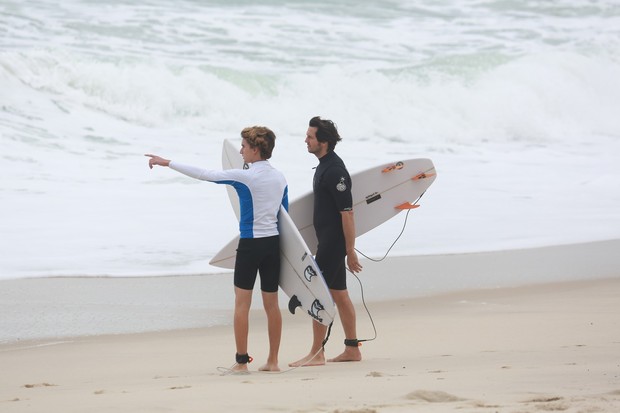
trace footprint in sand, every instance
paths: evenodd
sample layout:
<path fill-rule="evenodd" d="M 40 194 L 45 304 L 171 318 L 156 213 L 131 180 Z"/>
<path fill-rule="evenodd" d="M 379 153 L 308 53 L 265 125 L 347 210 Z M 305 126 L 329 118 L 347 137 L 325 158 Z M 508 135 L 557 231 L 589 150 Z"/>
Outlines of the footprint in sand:
<path fill-rule="evenodd" d="M 462 401 L 466 400 L 458 397 L 442 391 L 438 391 L 416 390 L 406 395 L 406 398 L 410 400 L 417 400 L 432 403 L 441 403 Z"/>
<path fill-rule="evenodd" d="M 522 402 L 528 404 L 535 404 L 538 410 L 547 411 L 564 411 L 570 409 L 570 404 L 565 401 L 562 397 L 552 396 L 548 397 L 539 397 L 529 400 Z"/>
<path fill-rule="evenodd" d="M 529 402 L 534 403 L 542 403 L 553 402 L 562 400 L 562 398 L 561 397 L 557 397 L 553 396 L 555 397 L 542 397 L 536 398 L 526 401 L 527 404 Z"/>
<path fill-rule="evenodd" d="M 168 388 L 171 390 L 175 390 L 186 389 L 193 387 L 189 385 L 184 385 L 186 386 L 176 386 Z"/>
<path fill-rule="evenodd" d="M 56 386 L 58 385 L 47 383 L 40 383 L 38 384 L 26 384 L 22 387 L 28 388 L 45 387 L 51 387 Z"/>

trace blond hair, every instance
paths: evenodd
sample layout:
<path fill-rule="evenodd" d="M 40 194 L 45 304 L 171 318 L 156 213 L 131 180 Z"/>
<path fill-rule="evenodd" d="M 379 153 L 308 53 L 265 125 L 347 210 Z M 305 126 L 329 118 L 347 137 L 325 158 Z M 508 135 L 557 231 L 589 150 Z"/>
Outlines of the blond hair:
<path fill-rule="evenodd" d="M 276 137 L 273 131 L 266 127 L 262 126 L 245 127 L 241 132 L 241 137 L 246 140 L 250 147 L 260 149 L 260 154 L 262 159 L 269 159 L 275 146 L 275 139 Z"/>

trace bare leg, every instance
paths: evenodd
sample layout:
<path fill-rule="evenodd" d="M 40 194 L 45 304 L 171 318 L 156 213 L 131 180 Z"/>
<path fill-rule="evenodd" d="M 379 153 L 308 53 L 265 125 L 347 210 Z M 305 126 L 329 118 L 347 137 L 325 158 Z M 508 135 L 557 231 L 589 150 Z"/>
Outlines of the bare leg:
<path fill-rule="evenodd" d="M 234 321 L 234 329 L 236 348 L 236 352 L 240 355 L 248 353 L 247 345 L 248 341 L 249 323 L 249 314 L 252 298 L 252 290 L 246 290 L 236 287 L 235 288 L 235 298 Z M 248 371 L 247 364 L 235 364 L 232 370 L 235 371 Z"/>
<path fill-rule="evenodd" d="M 322 348 L 322 344 L 327 330 L 327 326 L 313 320 L 312 324 L 313 328 L 313 341 L 311 349 L 308 355 L 297 361 L 288 364 L 290 367 L 311 366 L 319 366 L 325 364 L 324 350 Z"/>
<path fill-rule="evenodd" d="M 281 340 L 282 324 L 282 318 L 278 302 L 278 292 L 262 292 L 262 293 L 263 305 L 267 316 L 269 343 L 269 354 L 267 362 L 265 365 L 259 368 L 260 371 L 280 371 L 278 364 L 278 354 Z"/>
<path fill-rule="evenodd" d="M 350 339 L 357 339 L 356 324 L 356 316 L 355 309 L 347 290 L 330 290 L 336 304 L 343 328 L 345 334 L 345 338 Z M 331 362 L 361 361 L 362 356 L 358 346 L 345 346 L 345 350 L 338 356 L 327 361 Z"/>

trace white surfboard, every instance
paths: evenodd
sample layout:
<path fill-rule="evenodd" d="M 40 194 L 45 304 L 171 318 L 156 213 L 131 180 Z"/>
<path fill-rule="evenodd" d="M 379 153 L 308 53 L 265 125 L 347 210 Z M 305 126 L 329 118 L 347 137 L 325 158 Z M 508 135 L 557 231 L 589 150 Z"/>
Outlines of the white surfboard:
<path fill-rule="evenodd" d="M 222 154 L 222 163 L 223 169 L 247 169 L 248 165 L 244 162 L 240 152 L 240 146 L 238 149 L 230 140 L 224 140 Z M 240 217 L 240 208 L 238 196 L 233 186 L 229 185 L 225 185 L 227 190 L 230 202 L 238 220 Z"/>
<path fill-rule="evenodd" d="M 355 219 L 356 236 L 360 236 L 388 220 L 404 210 L 419 206 L 410 204 L 424 194 L 436 178 L 436 172 L 433 164 L 430 159 L 421 158 L 396 161 L 375 166 L 351 175 L 352 185 L 353 208 Z M 311 192 L 289 203 L 289 214 L 312 253 L 316 253 L 318 243 L 312 221 L 314 196 Z M 209 264 L 223 268 L 233 268 L 234 264 L 238 239 L 232 240 L 213 257 Z M 230 151 L 237 151 L 231 142 L 225 141 L 223 150 L 228 153 L 227 158 L 235 160 Z M 241 156 L 237 154 L 238 167 L 243 167 L 243 162 Z M 238 208 L 236 212 L 238 217 Z"/>
<path fill-rule="evenodd" d="M 300 307 L 315 320 L 327 326 L 334 320 L 336 313 L 335 304 L 319 268 L 303 239 L 285 208 L 281 206 L 278 218 L 278 225 L 280 234 L 281 268 L 279 284 L 282 289 L 290 298 L 288 306 L 289 311 L 294 314 L 296 308 Z"/>
<path fill-rule="evenodd" d="M 278 225 L 280 237 L 281 267 L 279 285 L 289 298 L 288 309 L 293 315 L 298 306 L 314 319 L 327 326 L 334 320 L 336 313 L 335 304 L 323 277 L 308 247 L 304 241 L 295 224 L 285 209 L 281 207 L 278 216 Z M 241 168 L 247 168 L 239 152 L 230 141 L 225 140 L 222 156 L 222 164 L 224 169 Z M 230 185 L 226 185 L 232 207 L 239 220 L 240 214 L 240 208 L 238 196 L 234 188 Z M 235 253 L 231 268 L 234 268 L 234 263 L 239 236 L 234 240 L 235 245 L 231 247 Z"/>

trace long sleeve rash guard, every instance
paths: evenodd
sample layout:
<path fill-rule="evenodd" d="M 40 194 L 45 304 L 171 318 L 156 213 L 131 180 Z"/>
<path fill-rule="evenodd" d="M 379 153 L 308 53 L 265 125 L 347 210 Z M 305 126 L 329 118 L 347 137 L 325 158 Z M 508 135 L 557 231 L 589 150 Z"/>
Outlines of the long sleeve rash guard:
<path fill-rule="evenodd" d="M 261 161 L 251 164 L 248 169 L 210 170 L 171 161 L 168 167 L 181 173 L 196 179 L 222 184 L 232 185 L 238 194 L 240 203 L 240 219 L 239 226 L 241 238 L 260 238 L 278 235 L 277 217 L 281 204 L 288 210 L 288 189 L 286 180 L 282 173 L 272 167 L 268 161 Z"/>

